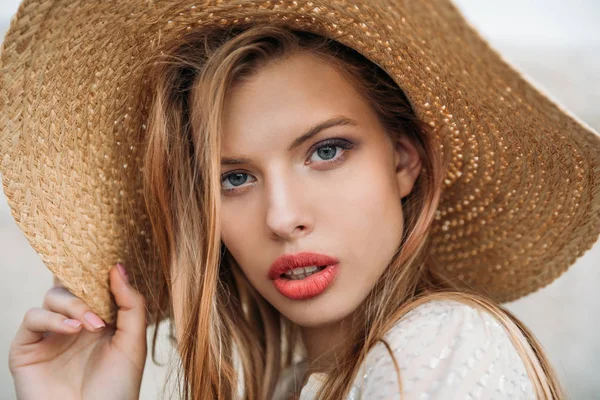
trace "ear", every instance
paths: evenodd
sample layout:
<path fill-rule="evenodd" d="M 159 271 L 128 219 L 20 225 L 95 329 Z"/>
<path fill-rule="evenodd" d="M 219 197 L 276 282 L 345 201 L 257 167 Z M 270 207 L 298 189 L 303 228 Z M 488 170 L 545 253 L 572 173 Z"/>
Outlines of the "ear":
<path fill-rule="evenodd" d="M 412 190 L 422 168 L 422 162 L 420 156 L 412 142 L 407 135 L 402 135 L 401 137 L 396 139 L 394 149 L 394 161 L 398 191 L 399 194 L 402 199 L 408 195 Z"/>

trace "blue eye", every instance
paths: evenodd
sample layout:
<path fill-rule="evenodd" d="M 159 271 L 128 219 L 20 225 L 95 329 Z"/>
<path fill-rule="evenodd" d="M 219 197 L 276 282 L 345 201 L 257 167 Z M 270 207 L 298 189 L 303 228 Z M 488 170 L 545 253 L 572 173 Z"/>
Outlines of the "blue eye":
<path fill-rule="evenodd" d="M 313 154 L 317 154 L 320 157 L 325 161 L 329 161 L 333 159 L 335 155 L 339 153 L 338 148 L 343 148 L 340 146 L 328 145 L 325 145 L 318 147 Z"/>
<path fill-rule="evenodd" d="M 315 149 L 308 153 L 318 155 L 324 161 L 316 163 L 320 166 L 316 169 L 321 169 L 324 164 L 325 167 L 345 161 L 346 153 L 354 147 L 354 144 L 347 140 L 341 139 L 330 139 L 319 143 L 310 150 Z M 222 188 L 223 194 L 227 194 L 239 191 L 239 187 L 248 181 L 249 174 L 239 171 L 234 171 L 222 175 L 221 180 L 222 185 L 227 182 L 232 184 L 233 188 Z M 309 164 L 317 160 L 313 160 L 309 159 L 305 164 Z"/>
<path fill-rule="evenodd" d="M 243 177 L 248 175 L 248 174 L 236 172 L 238 173 L 229 174 L 226 178 L 230 182 L 235 186 L 238 186 L 243 184 L 248 180 Z"/>

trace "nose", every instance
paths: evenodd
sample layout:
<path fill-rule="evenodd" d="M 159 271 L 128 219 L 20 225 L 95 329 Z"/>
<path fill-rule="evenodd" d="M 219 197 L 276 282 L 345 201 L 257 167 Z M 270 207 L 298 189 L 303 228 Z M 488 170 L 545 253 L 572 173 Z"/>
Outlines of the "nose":
<path fill-rule="evenodd" d="M 277 237 L 284 240 L 291 240 L 296 239 L 309 233 L 312 229 L 312 221 L 309 217 L 307 200 L 309 196 L 302 193 L 306 191 L 298 177 L 292 178 L 281 176 L 282 179 L 272 180 L 266 190 L 267 201 L 266 223 L 271 232 Z"/>

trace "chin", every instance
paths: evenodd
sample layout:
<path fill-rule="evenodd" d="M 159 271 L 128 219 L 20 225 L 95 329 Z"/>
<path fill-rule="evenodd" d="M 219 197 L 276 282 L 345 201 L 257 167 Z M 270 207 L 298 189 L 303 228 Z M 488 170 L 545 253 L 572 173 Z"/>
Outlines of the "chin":
<path fill-rule="evenodd" d="M 311 315 L 301 315 L 303 316 L 295 315 L 290 315 L 286 317 L 299 326 L 305 328 L 316 328 L 329 325 L 339 320 L 335 318 L 331 319 L 324 317 L 321 315 L 314 315 L 314 313 Z"/>
<path fill-rule="evenodd" d="M 296 301 L 290 300 L 295 304 L 283 304 L 279 310 L 284 316 L 294 323 L 302 327 L 309 328 L 313 328 L 325 326 L 339 322 L 350 314 L 353 310 L 345 310 L 339 305 L 332 302 L 327 302 L 325 298 L 320 301 L 315 298 L 308 301 Z"/>

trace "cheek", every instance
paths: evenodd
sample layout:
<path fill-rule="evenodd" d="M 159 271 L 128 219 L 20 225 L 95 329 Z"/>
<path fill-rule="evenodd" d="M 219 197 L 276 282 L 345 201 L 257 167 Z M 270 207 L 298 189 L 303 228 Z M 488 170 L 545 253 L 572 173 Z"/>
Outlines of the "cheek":
<path fill-rule="evenodd" d="M 259 233 L 264 230 L 260 225 L 260 221 L 255 215 L 246 205 L 239 208 L 234 206 L 222 208 L 221 221 L 221 240 L 233 257 L 238 263 L 244 272 L 244 267 L 256 265 L 256 258 L 260 255 L 259 250 L 264 248 L 265 245 L 264 240 Z M 253 273 L 249 276 L 246 274 L 251 281 Z"/>
<path fill-rule="evenodd" d="M 255 228 L 252 221 L 247 215 L 247 211 L 240 210 L 236 210 L 235 207 L 224 207 L 221 216 L 221 238 L 224 244 L 235 258 L 239 260 L 238 256 L 245 254 L 245 250 L 248 246 L 252 246 L 251 239 L 256 236 L 248 234 Z"/>
<path fill-rule="evenodd" d="M 353 232 L 363 237 L 368 241 L 370 237 L 375 241 L 379 241 L 390 233 L 397 232 L 401 234 L 403 225 L 401 201 L 397 193 L 395 179 L 382 165 L 372 163 L 366 168 L 362 168 L 354 173 L 351 180 L 341 185 L 338 191 L 340 200 L 337 205 L 341 219 L 337 220 L 347 224 L 347 228 L 353 228 Z"/>
<path fill-rule="evenodd" d="M 360 173 L 354 174 L 353 180 L 354 184 L 344 186 L 341 195 L 343 200 L 336 209 L 340 216 L 339 220 L 342 225 L 338 231 L 344 244 L 349 258 L 357 268 L 363 269 L 355 273 L 367 274 L 366 280 L 372 285 L 380 275 L 398 247 L 402 236 L 403 220 L 401 201 L 397 194 L 394 176 L 385 170 L 383 166 L 372 164 L 370 168 L 363 168 Z"/>

